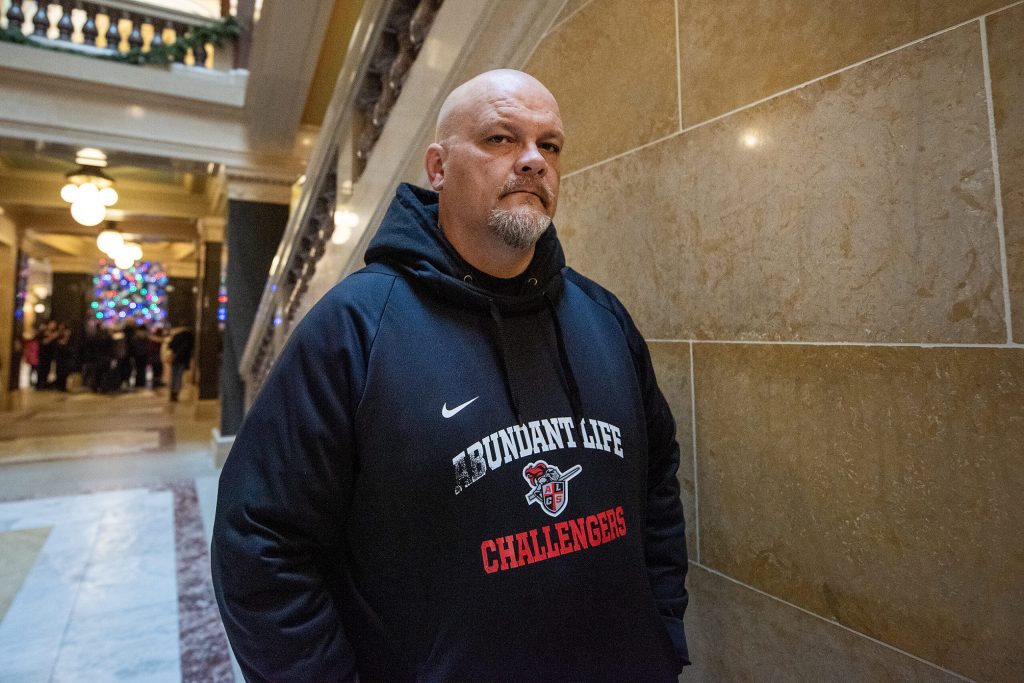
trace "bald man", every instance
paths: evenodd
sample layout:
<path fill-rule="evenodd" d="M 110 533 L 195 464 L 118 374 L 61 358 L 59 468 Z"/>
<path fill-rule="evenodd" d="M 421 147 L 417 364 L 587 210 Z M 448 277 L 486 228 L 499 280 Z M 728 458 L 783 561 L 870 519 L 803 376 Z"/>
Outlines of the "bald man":
<path fill-rule="evenodd" d="M 424 155 L 429 190 L 402 184 L 366 254 L 367 266 L 332 289 L 297 326 L 243 423 L 221 477 L 212 555 L 214 582 L 224 624 L 243 671 L 249 681 L 444 681 L 483 680 L 674 681 L 688 659 L 682 619 L 687 602 L 684 523 L 676 475 L 679 458 L 673 419 L 656 383 L 647 348 L 627 312 L 613 295 L 567 267 L 553 226 L 564 135 L 557 102 L 539 81 L 519 71 L 501 70 L 484 73 L 454 90 L 440 109 L 435 140 Z"/>

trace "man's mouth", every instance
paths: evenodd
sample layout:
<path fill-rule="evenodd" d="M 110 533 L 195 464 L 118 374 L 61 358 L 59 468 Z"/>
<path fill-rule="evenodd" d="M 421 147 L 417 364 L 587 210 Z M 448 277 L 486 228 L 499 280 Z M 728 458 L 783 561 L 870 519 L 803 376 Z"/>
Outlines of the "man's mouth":
<path fill-rule="evenodd" d="M 520 189 L 515 189 L 505 193 L 502 195 L 503 197 L 515 194 L 527 194 L 536 197 L 546 209 L 548 205 L 548 202 L 545 196 L 542 192 L 524 188 Z"/>

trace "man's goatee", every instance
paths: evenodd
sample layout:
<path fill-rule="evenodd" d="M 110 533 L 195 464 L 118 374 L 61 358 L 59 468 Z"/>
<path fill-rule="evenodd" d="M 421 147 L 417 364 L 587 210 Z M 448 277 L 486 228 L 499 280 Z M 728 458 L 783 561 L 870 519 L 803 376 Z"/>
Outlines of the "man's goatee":
<path fill-rule="evenodd" d="M 491 210 L 488 220 L 488 226 L 510 247 L 517 250 L 524 250 L 534 245 L 551 223 L 551 219 L 545 214 L 528 207 L 521 207 L 509 210 L 496 208 Z"/>

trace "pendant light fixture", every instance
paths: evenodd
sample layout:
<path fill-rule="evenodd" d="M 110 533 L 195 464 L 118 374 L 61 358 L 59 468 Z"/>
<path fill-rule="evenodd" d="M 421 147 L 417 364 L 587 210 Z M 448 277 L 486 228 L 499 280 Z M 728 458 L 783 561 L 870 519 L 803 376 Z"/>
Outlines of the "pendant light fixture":
<path fill-rule="evenodd" d="M 106 156 L 102 151 L 91 148 L 84 148 L 77 153 L 76 161 L 80 167 L 66 174 L 66 183 L 60 191 L 61 198 L 71 204 L 71 215 L 80 224 L 91 227 L 100 224 L 106 217 L 106 208 L 116 203 L 119 195 L 114 188 L 114 180 L 104 173 L 102 169 L 107 163 Z"/>
<path fill-rule="evenodd" d="M 106 228 L 97 236 L 97 247 L 115 262 L 116 266 L 121 269 L 130 269 L 135 262 L 142 260 L 143 256 L 141 245 L 136 242 L 130 242 L 125 240 L 123 235 L 114 226 L 113 222 L 108 221 Z"/>
<path fill-rule="evenodd" d="M 125 241 L 121 233 L 113 228 L 113 222 L 108 222 L 107 226 L 97 237 L 97 247 L 106 254 L 111 255 L 123 247 Z"/>

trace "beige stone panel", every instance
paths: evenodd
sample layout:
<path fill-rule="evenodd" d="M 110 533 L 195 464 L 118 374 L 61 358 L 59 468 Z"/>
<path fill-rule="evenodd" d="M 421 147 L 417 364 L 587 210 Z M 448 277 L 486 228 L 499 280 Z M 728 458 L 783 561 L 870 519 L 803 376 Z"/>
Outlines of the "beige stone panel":
<path fill-rule="evenodd" d="M 808 340 L 1003 343 L 1006 337 L 988 117 L 979 24 L 971 24 L 766 103 L 566 178 L 557 223 L 570 263 L 617 293 L 648 337 L 661 339 Z"/>
<path fill-rule="evenodd" d="M 631 0 L 593 0 L 570 18 L 560 25 L 543 40 L 524 69 L 545 83 L 558 99 L 567 136 L 562 158 L 562 172 L 566 173 L 629 150 L 678 130 L 678 88 L 674 1 L 670 0 L 645 0 L 642 12 Z"/>
<path fill-rule="evenodd" d="M 687 546 L 690 558 L 697 558 L 694 472 L 691 392 L 689 343 L 663 342 L 652 342 L 649 346 L 658 384 L 669 405 L 676 424 L 677 440 L 680 450 L 680 466 L 677 474 L 686 520 Z"/>
<path fill-rule="evenodd" d="M 1021 57 L 1024 47 L 1024 5 L 1020 5 L 988 17 L 987 27 L 991 77 L 1001 183 L 1014 341 L 1024 343 L 1024 61 Z"/>
<path fill-rule="evenodd" d="M 693 666 L 685 669 L 681 681 L 756 683 L 767 681 L 805 681 L 817 683 L 839 683 L 880 681 L 907 683 L 949 683 L 963 679 L 780 602 L 692 564 L 689 575 L 690 605 L 685 616 L 688 641 Z"/>
<path fill-rule="evenodd" d="M 697 344 L 694 349 L 702 563 L 763 591 L 966 676 L 988 681 L 1011 681 L 1024 670 L 1024 653 L 1017 642 L 1024 628 L 1024 547 L 1019 538 L 1024 525 L 1024 448 L 1024 349 Z"/>
<path fill-rule="evenodd" d="M 554 24 L 556 25 L 576 12 L 591 0 L 567 0 L 563 8 L 555 20 Z"/>
<path fill-rule="evenodd" d="M 1007 0 L 843 0 L 834 3 L 817 0 L 794 0 L 787 2 L 766 2 L 762 0 L 732 0 L 718 3 L 710 0 L 680 0 L 680 48 L 684 127 L 693 125 L 876 55 L 1010 4 Z"/>

